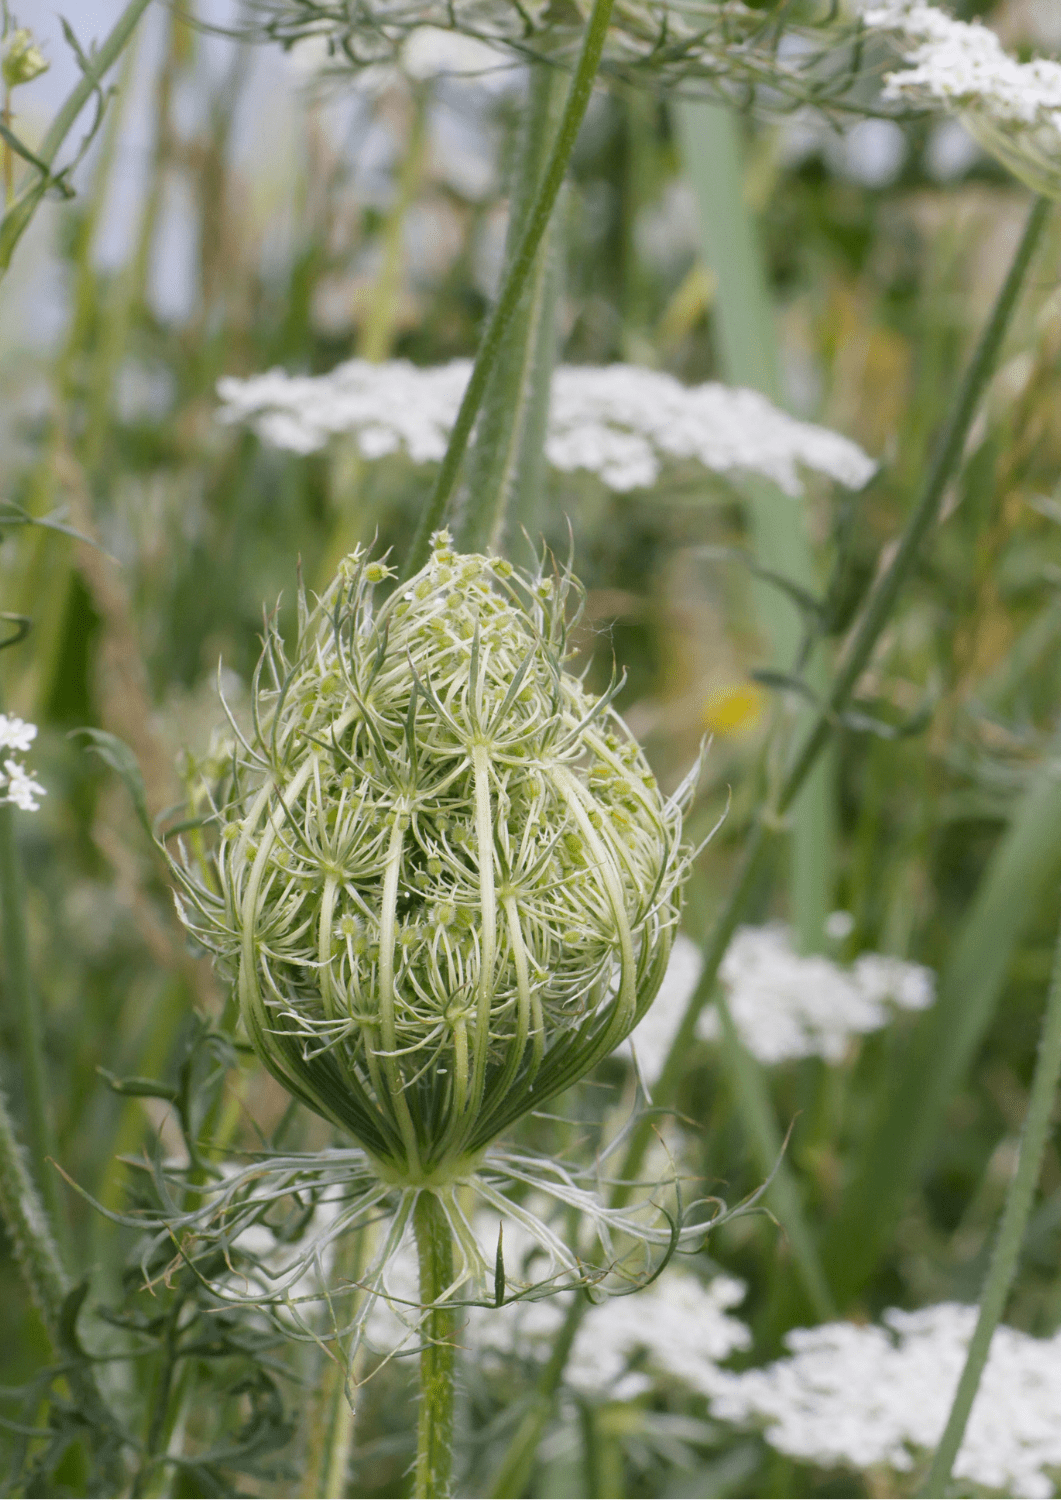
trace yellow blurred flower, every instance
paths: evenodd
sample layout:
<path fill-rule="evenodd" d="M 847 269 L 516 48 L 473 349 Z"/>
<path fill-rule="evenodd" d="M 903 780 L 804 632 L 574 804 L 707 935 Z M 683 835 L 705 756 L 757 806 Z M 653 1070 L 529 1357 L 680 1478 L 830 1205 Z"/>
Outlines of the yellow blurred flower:
<path fill-rule="evenodd" d="M 702 711 L 702 723 L 706 731 L 723 737 L 739 735 L 756 727 L 761 719 L 765 704 L 765 696 L 760 688 L 750 681 L 724 685 L 712 691 L 705 700 Z"/>

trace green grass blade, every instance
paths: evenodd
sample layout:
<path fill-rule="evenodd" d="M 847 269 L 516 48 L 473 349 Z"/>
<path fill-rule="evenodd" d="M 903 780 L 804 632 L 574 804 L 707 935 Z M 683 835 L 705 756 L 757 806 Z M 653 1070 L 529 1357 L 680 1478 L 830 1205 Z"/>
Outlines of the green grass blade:
<path fill-rule="evenodd" d="M 819 1320 L 827 1321 L 836 1317 L 836 1305 L 823 1271 L 816 1244 L 805 1217 L 795 1176 L 784 1155 L 785 1143 L 777 1124 L 768 1084 L 762 1067 L 742 1042 L 723 995 L 719 994 L 716 1003 L 722 1024 L 723 1058 L 733 1088 L 734 1102 L 753 1152 L 758 1170 L 765 1177 L 773 1176 L 766 1197 L 788 1238 L 797 1271 L 810 1305 Z"/>
<path fill-rule="evenodd" d="M 964 1077 L 996 1011 L 1013 954 L 1035 916 L 1037 903 L 1061 873 L 1061 783 L 1053 766 L 1047 766 L 1022 799 L 979 884 L 940 979 L 938 1000 L 920 1023 L 897 1081 L 889 1090 L 861 1155 L 861 1171 L 849 1186 L 822 1248 L 826 1266 L 841 1302 L 854 1295 L 875 1264 L 938 1133 L 948 1103 Z"/>

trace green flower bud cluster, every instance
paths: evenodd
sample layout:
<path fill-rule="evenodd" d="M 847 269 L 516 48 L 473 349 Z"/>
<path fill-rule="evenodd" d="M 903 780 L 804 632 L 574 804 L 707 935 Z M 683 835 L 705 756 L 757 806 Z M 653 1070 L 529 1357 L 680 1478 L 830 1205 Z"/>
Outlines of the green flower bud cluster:
<path fill-rule="evenodd" d="M 301 596 L 298 639 L 291 661 L 272 621 L 253 685 L 254 734 L 234 740 L 225 772 L 210 792 L 219 837 L 211 856 L 179 867 L 184 921 L 233 977 L 247 1034 L 267 1067 L 294 1096 L 359 1140 L 386 1181 L 437 1185 L 465 1175 L 499 1131 L 585 1074 L 626 1036 L 654 998 L 668 961 L 689 855 L 681 840 L 682 807 L 693 782 L 667 801 L 607 695 L 597 700 L 566 667 L 571 577 L 523 574 L 501 559 L 457 554 L 443 531 L 424 570 L 377 605 L 373 596 L 392 571 L 359 550 L 343 561 L 336 580 L 312 609 Z"/>
<path fill-rule="evenodd" d="M 49 63 L 29 30 L 25 28 L 16 28 L 0 44 L 1 57 L 0 68 L 4 85 L 10 90 L 30 82 L 47 70 Z"/>

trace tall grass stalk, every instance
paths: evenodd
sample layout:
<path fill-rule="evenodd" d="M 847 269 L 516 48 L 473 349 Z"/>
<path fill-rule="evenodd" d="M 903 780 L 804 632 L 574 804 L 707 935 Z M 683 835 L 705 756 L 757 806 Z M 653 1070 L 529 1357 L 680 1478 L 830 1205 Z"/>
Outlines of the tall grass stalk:
<path fill-rule="evenodd" d="M 733 111 L 724 105 L 688 99 L 673 106 L 685 168 L 697 198 L 703 258 L 717 280 L 710 318 L 724 377 L 731 383 L 756 389 L 783 406 L 773 302 L 755 220 L 746 200 L 740 129 Z M 792 809 L 789 886 L 790 916 L 802 951 L 821 951 L 826 916 L 832 908 L 836 861 L 835 772 L 831 756 L 825 754 L 808 777 Z M 820 583 L 804 507 L 767 480 L 748 479 L 744 484 L 753 549 L 759 563 L 816 596 Z M 776 669 L 787 672 L 795 667 L 803 644 L 805 622 L 791 599 L 767 583 L 752 579 L 753 602 Z M 813 654 L 805 675 L 818 694 L 828 689 L 828 661 L 821 647 Z M 806 725 L 810 711 L 805 709 L 798 723 Z"/>
<path fill-rule="evenodd" d="M 1034 202 L 1014 258 L 959 387 L 946 428 L 920 494 L 886 568 L 880 574 L 847 643 L 826 701 L 799 745 L 773 806 L 764 809 L 748 835 L 738 875 L 705 943 L 703 969 L 653 1092 L 656 1104 L 671 1104 L 702 1008 L 712 996 L 719 966 L 753 889 L 771 838 L 784 828 L 784 818 L 827 745 L 891 617 L 900 592 L 913 573 L 922 548 L 941 511 L 947 488 L 960 466 L 965 441 L 998 358 L 1002 342 L 1052 204 L 1039 197 Z M 651 1135 L 651 1121 L 645 1120 L 633 1133 L 621 1176 L 635 1177 Z"/>
<path fill-rule="evenodd" d="M 378 364 L 391 356 L 397 332 L 408 217 L 422 185 L 427 152 L 431 89 L 430 83 L 420 83 L 414 87 L 409 126 L 393 198 L 381 229 L 382 257 L 379 272 L 368 294 L 365 319 L 360 329 L 355 352 L 358 357 Z M 355 439 L 349 437 L 332 456 L 330 489 L 337 514 L 318 567 L 319 588 L 323 589 L 334 575 L 339 563 L 358 543 L 370 540 L 372 517 L 365 514 L 364 497 L 365 464 Z"/>
<path fill-rule="evenodd" d="M 511 319 L 516 314 L 545 236 L 589 100 L 603 50 L 614 0 L 594 0 L 556 137 L 516 252 L 507 268 L 495 306 L 486 325 L 473 368 L 432 493 L 422 513 L 402 574 L 411 577 L 427 560 L 431 536 L 443 520 L 455 488 L 471 433 Z"/>
<path fill-rule="evenodd" d="M 940 515 L 946 491 L 960 465 L 964 444 L 993 370 L 1052 204 L 1036 197 L 1006 277 L 962 379 L 936 455 L 908 521 L 851 634 L 824 707 L 806 733 L 772 807 L 765 808 L 752 824 L 726 901 L 708 932 L 702 951 L 702 970 L 652 1092 L 656 1107 L 672 1105 L 694 1041 L 701 1010 L 714 995 L 718 971 L 727 948 L 757 886 L 774 837 L 784 829 L 784 818 L 824 749 L 891 616 L 900 593 L 913 572 L 923 544 Z M 563 1377 L 563 1363 L 553 1359 L 543 1373 L 535 1405 L 516 1434 L 496 1472 L 490 1494 L 500 1497 L 520 1495 Z M 654 1132 L 654 1117 L 644 1116 L 633 1130 L 619 1174 L 620 1183 L 635 1180 Z M 558 1339 L 558 1346 L 570 1348 L 585 1309 L 582 1301 L 574 1301 Z M 627 1195 L 621 1185 L 614 1194 L 620 1201 Z"/>
<path fill-rule="evenodd" d="M 758 390 L 783 405 L 773 304 L 755 221 L 746 201 L 740 130 L 732 109 L 706 101 L 681 101 L 674 107 L 686 172 L 696 193 L 704 260 L 717 281 L 711 316 L 723 373 L 729 382 Z M 821 951 L 825 920 L 833 905 L 836 853 L 834 756 L 826 752 L 812 769 L 792 808 L 789 848 L 789 913 L 802 951 Z M 744 484 L 753 549 L 760 565 L 793 581 L 813 596 L 819 592 L 817 568 L 803 506 L 768 481 L 751 479 Z M 723 1058 L 733 1083 L 734 1100 L 760 1170 L 768 1175 L 778 1163 L 782 1141 L 761 1067 L 743 1046 L 734 1027 L 727 1026 Z M 821 1319 L 834 1315 L 835 1309 L 791 1168 L 783 1161 L 776 1173 L 769 1196 L 789 1238 L 800 1279 L 813 1309 Z M 753 578 L 753 599 L 774 667 L 788 673 L 798 664 L 804 642 L 805 622 L 793 602 L 779 590 Z M 823 695 L 828 686 L 828 662 L 820 646 L 808 664 L 806 675 L 815 692 Z M 804 707 L 795 721 L 797 730 L 808 726 L 810 710 Z"/>
<path fill-rule="evenodd" d="M 836 1305 L 824 1272 L 816 1244 L 802 1207 L 798 1182 L 784 1155 L 784 1140 L 777 1123 L 763 1069 L 743 1043 L 723 995 L 719 994 L 716 1001 L 722 1026 L 722 1050 L 723 1060 L 758 1170 L 765 1178 L 773 1174 L 767 1198 L 786 1235 L 807 1300 L 818 1320 L 827 1321 L 836 1316 Z"/>
<path fill-rule="evenodd" d="M 994 1250 L 979 1305 L 979 1315 L 948 1420 L 922 1493 L 928 1496 L 944 1496 L 989 1354 L 994 1332 L 1002 1316 L 1015 1277 L 1044 1154 L 1061 1073 L 1061 939 L 1059 935 L 1016 1170 L 1010 1184 Z"/>

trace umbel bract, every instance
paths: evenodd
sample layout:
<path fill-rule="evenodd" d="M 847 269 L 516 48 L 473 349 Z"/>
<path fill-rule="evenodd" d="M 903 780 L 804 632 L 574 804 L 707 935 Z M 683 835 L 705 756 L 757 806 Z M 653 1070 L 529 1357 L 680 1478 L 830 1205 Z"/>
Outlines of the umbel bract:
<path fill-rule="evenodd" d="M 205 788 L 218 836 L 211 855 L 178 866 L 183 920 L 235 982 L 243 1024 L 260 1058 L 287 1091 L 362 1144 L 384 1182 L 442 1188 L 474 1172 L 488 1144 L 515 1120 L 579 1079 L 623 1039 L 650 1006 L 667 966 L 689 855 L 681 839 L 682 812 L 695 777 L 666 799 L 607 694 L 595 698 L 568 669 L 570 608 L 579 591 L 568 572 L 525 574 L 501 559 L 456 553 L 442 531 L 423 570 L 375 603 L 392 571 L 359 549 L 344 560 L 332 585 L 313 606 L 300 594 L 297 644 L 289 660 L 274 618 L 267 622 L 264 649 L 252 684 L 253 732 L 235 735 L 216 781 Z"/>

